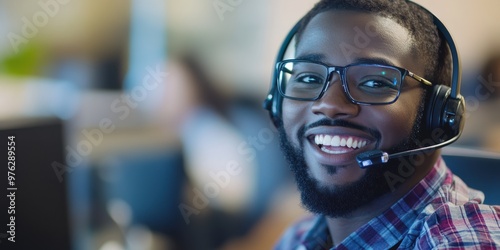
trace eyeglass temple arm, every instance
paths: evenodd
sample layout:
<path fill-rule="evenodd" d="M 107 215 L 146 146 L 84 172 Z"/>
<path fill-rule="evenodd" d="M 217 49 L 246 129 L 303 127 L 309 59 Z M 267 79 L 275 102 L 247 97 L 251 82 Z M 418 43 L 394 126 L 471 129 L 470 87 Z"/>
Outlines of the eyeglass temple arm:
<path fill-rule="evenodd" d="M 429 81 L 417 75 L 412 72 L 408 71 L 408 75 L 418 81 L 428 86 L 432 86 L 432 83 Z"/>

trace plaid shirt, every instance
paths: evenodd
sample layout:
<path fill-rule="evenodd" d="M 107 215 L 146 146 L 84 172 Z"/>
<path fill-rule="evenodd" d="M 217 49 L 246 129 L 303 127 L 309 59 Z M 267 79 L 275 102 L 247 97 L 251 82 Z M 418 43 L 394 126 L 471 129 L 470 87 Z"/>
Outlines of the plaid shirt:
<path fill-rule="evenodd" d="M 467 187 L 461 179 L 453 175 L 440 158 L 427 176 L 422 180 L 407 194 L 382 214 L 374 218 L 347 237 L 336 248 L 331 248 L 332 243 L 325 218 L 321 216 L 311 217 L 298 222 L 292 227 L 288 229 L 275 249 L 279 250 L 302 249 L 314 250 L 327 249 L 429 249 L 500 249 L 500 206 L 489 206 L 481 204 L 484 199 L 483 193 Z"/>

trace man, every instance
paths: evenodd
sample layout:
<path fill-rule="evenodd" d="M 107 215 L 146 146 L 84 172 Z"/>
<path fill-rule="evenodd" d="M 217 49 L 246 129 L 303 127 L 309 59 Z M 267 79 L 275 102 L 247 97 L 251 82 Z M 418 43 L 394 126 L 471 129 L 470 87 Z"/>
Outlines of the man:
<path fill-rule="evenodd" d="M 303 205 L 318 216 L 302 220 L 288 230 L 278 244 L 276 249 L 379 249 L 500 248 L 500 207 L 482 205 L 483 193 L 469 188 L 457 177 L 450 172 L 441 158 L 439 150 L 421 151 L 414 155 L 392 159 L 387 163 L 361 169 L 355 157 L 364 152 L 379 150 L 394 153 L 421 147 L 421 142 L 435 134 L 425 124 L 425 114 L 434 85 L 450 85 L 450 58 L 445 41 L 441 39 L 430 15 L 414 3 L 403 1 L 377 0 L 322 0 L 302 20 L 296 35 L 295 58 L 277 63 L 278 78 L 275 82 L 282 98 L 278 126 L 282 147 L 294 173 L 301 195 Z"/>

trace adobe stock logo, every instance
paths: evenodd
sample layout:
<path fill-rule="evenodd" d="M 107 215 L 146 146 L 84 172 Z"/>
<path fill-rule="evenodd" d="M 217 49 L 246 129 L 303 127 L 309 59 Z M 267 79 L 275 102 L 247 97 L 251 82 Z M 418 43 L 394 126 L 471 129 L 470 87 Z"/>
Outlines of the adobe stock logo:
<path fill-rule="evenodd" d="M 200 213 L 202 209 L 208 207 L 210 201 L 209 199 L 217 197 L 220 194 L 221 188 L 226 188 L 230 184 L 232 176 L 236 176 L 240 174 L 243 170 L 239 164 L 239 163 L 235 161 L 231 161 L 226 164 L 225 169 L 216 173 L 211 171 L 209 174 L 213 181 L 205 184 L 202 192 L 198 188 L 194 188 L 193 191 L 195 195 L 193 196 L 192 201 L 193 206 L 183 203 L 181 203 L 178 207 L 184 219 L 186 224 L 190 223 L 189 217 L 192 215 L 196 215 Z"/>
<path fill-rule="evenodd" d="M 224 13 L 229 12 L 227 11 L 231 12 L 235 10 L 235 7 L 239 6 L 243 1 L 244 0 L 216 0 L 213 2 L 213 6 L 219 17 L 220 21 L 224 21 Z"/>
<path fill-rule="evenodd" d="M 42 9 L 34 13 L 31 19 L 29 19 L 25 16 L 21 18 L 22 22 L 21 33 L 8 32 L 7 37 L 11 45 L 15 52 L 15 53 L 19 53 L 19 46 L 22 44 L 26 44 L 30 41 L 27 39 L 32 39 L 39 33 L 39 29 L 43 28 L 48 24 L 50 19 L 56 16 L 59 12 L 61 8 L 61 5 L 67 5 L 71 0 L 50 0 L 46 1 L 42 0 L 38 2 L 39 7 Z"/>
<path fill-rule="evenodd" d="M 354 59 L 353 55 L 357 55 L 358 54 L 371 43 L 372 39 L 378 36 L 378 31 L 377 33 L 376 25 L 372 22 L 370 22 L 365 25 L 364 30 L 357 26 L 353 28 L 355 35 L 353 39 L 352 43 L 348 43 L 344 42 L 340 43 L 339 46 L 345 58 L 350 61 Z"/>

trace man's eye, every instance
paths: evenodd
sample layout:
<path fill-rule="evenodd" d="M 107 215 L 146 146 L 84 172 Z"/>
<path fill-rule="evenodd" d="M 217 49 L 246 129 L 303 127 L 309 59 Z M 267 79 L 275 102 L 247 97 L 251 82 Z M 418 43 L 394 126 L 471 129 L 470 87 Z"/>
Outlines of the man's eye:
<path fill-rule="evenodd" d="M 392 83 L 387 81 L 377 80 L 367 80 L 369 81 L 365 81 L 358 84 L 358 87 L 360 88 L 369 89 L 367 88 L 374 89 L 396 89 L 395 85 Z"/>
<path fill-rule="evenodd" d="M 379 81 L 373 80 L 368 80 L 370 81 L 366 81 L 360 84 L 359 85 L 359 86 L 375 88 L 385 87 L 387 85 Z"/>
<path fill-rule="evenodd" d="M 296 81 L 301 83 L 316 84 L 321 84 L 322 82 L 322 78 L 312 75 L 301 75 L 296 78 Z"/>

